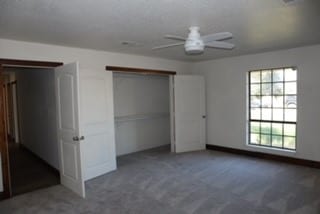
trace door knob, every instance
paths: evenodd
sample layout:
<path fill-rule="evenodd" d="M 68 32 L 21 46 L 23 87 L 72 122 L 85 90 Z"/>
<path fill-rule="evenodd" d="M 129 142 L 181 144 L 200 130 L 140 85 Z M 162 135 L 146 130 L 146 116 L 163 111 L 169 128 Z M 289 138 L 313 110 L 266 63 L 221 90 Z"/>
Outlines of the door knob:
<path fill-rule="evenodd" d="M 207 117 L 204 115 L 201 117 L 204 119 Z"/>
<path fill-rule="evenodd" d="M 73 137 L 73 141 L 80 141 L 86 139 L 84 138 L 86 137 L 82 136 L 79 138 L 78 136 L 74 136 L 76 137 Z"/>

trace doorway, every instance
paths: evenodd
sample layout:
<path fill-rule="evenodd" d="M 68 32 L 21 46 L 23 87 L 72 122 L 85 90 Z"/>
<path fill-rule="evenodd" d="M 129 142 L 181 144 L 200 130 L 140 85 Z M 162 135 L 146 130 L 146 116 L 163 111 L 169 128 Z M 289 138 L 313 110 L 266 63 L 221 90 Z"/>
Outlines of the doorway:
<path fill-rule="evenodd" d="M 171 141 L 170 136 L 170 100 L 169 75 L 156 75 L 136 74 L 120 72 L 114 72 L 113 74 L 114 104 L 115 126 L 115 132 L 116 152 L 117 156 L 123 155 L 145 150 L 162 146 L 167 146 L 169 151 Z"/>
<path fill-rule="evenodd" d="M 173 99 L 172 86 L 171 82 L 176 72 L 172 71 L 157 70 L 114 66 L 106 66 L 106 70 L 113 72 L 113 93 L 115 134 L 116 156 L 124 155 L 149 149 L 163 146 L 167 146 L 167 150 L 170 151 L 170 145 L 174 145 L 173 111 L 172 113 Z"/>
<path fill-rule="evenodd" d="M 60 183 L 58 170 L 59 164 L 58 155 L 57 140 L 56 105 L 55 101 L 54 72 L 51 68 L 11 68 L 5 68 L 2 73 L 4 81 L 5 108 L 6 120 L 5 120 L 8 143 L 11 186 L 11 195 L 14 196 L 28 192 L 58 184 Z"/>
<path fill-rule="evenodd" d="M 206 132 L 205 131 L 206 118 L 205 111 L 205 100 L 204 77 L 196 75 L 176 75 L 177 72 L 124 67 L 108 66 L 105 69 L 113 72 L 115 120 L 116 148 L 116 152 L 118 156 L 157 147 L 166 144 L 171 145 L 171 151 L 176 153 L 200 150 L 205 149 L 206 140 L 205 139 Z"/>
<path fill-rule="evenodd" d="M 59 164 L 56 135 L 57 131 L 56 116 L 54 77 L 53 67 L 61 65 L 63 63 L 0 59 L 0 77 L 2 88 L 0 93 L 1 103 L 0 151 L 1 155 L 0 178 L 0 199 L 11 197 L 38 189 L 58 184 L 60 183 L 59 172 L 58 170 Z"/>

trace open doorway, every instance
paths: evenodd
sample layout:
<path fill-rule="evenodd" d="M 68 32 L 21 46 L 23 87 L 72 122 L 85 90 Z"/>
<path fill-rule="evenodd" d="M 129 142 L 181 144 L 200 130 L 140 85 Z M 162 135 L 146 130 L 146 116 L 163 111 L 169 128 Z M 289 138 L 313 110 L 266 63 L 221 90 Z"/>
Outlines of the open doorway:
<path fill-rule="evenodd" d="M 170 153 L 170 144 L 172 144 L 172 122 L 171 118 L 172 114 L 170 109 L 172 104 L 172 96 L 170 84 L 170 80 L 176 72 L 133 68 L 127 68 L 107 66 L 107 70 L 113 71 L 113 85 L 115 133 L 116 155 L 119 156 L 153 148 L 161 147 Z"/>
<path fill-rule="evenodd" d="M 18 68 L 8 67 L 2 72 L 3 80 L 3 91 L 5 102 L 5 124 L 8 143 L 10 174 L 11 192 L 11 196 L 14 196 L 46 187 L 59 184 L 60 180 L 58 170 L 59 166 L 57 137 L 56 108 L 54 80 L 54 72 L 52 68 Z"/>
<path fill-rule="evenodd" d="M 42 139 L 38 136 L 44 136 L 48 134 L 50 129 L 46 123 L 44 118 L 51 110 L 44 110 L 46 105 L 49 104 L 50 98 L 55 99 L 55 95 L 49 93 L 55 81 L 49 76 L 54 74 L 52 69 L 62 65 L 64 63 L 56 62 L 6 59 L 0 58 L 0 86 L 2 87 L 0 91 L 0 200 L 47 186 L 44 181 L 39 185 L 33 183 L 42 177 L 40 171 L 48 167 L 53 162 L 48 162 L 49 156 L 41 154 L 35 143 Z M 36 100 L 37 96 L 42 93 L 48 95 Z M 47 69 L 51 70 L 50 75 L 44 72 L 39 72 Z M 53 168 L 52 172 L 57 175 L 57 170 Z M 49 152 L 55 156 L 50 147 Z M 54 182 L 58 181 L 55 175 Z M 53 102 L 52 107 L 56 108 Z M 53 108 L 51 112 L 56 112 Z M 27 112 L 32 110 L 32 113 Z"/>
<path fill-rule="evenodd" d="M 131 153 L 167 145 L 168 152 L 171 144 L 171 152 L 177 153 L 201 150 L 205 149 L 205 123 L 206 125 L 204 77 L 195 75 L 174 75 L 177 73 L 170 71 L 166 71 L 123 67 L 107 66 L 106 69 L 113 72 L 114 96 L 115 133 L 116 151 L 117 156 Z"/>
<path fill-rule="evenodd" d="M 116 152 L 117 156 L 131 153 L 148 149 L 167 145 L 169 152 L 170 138 L 170 104 L 169 81 L 169 76 L 129 74 L 125 73 L 113 73 L 114 93 L 115 131 Z"/>

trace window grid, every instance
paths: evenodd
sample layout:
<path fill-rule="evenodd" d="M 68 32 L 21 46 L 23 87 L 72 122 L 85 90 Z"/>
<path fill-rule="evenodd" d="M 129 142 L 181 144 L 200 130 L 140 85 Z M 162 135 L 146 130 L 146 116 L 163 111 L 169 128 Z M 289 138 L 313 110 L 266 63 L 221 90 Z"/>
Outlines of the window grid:
<path fill-rule="evenodd" d="M 296 150 L 296 116 L 297 96 L 296 91 L 293 93 L 286 93 L 286 83 L 295 83 L 295 91 L 297 86 L 296 75 L 294 80 L 287 80 L 286 69 L 290 69 L 293 71 L 297 72 L 295 68 L 289 67 L 284 68 L 279 68 L 249 72 L 249 125 L 248 123 L 249 131 L 249 144 L 254 145 L 266 147 L 270 147 L 283 149 L 290 150 Z M 291 109 L 295 111 L 294 121 L 287 121 L 287 113 L 286 109 Z M 290 124 L 294 125 L 294 134 L 290 135 L 286 133 L 285 134 L 286 124 Z M 278 96 L 282 98 L 282 107 L 274 107 L 274 96 Z M 274 109 L 282 109 L 282 121 L 274 117 Z M 260 119 L 252 119 L 252 109 L 259 109 L 260 113 Z M 251 83 L 251 76 L 253 72 L 259 73 L 259 82 L 255 82 Z M 282 93 L 275 93 L 274 88 L 275 84 L 279 84 L 282 83 Z M 268 96 L 271 98 L 269 106 L 263 106 L 262 98 Z M 275 81 L 274 75 L 276 70 L 281 73 L 282 81 Z M 263 114 L 263 109 L 270 109 L 269 116 L 270 120 L 264 119 Z M 281 124 L 281 134 L 277 133 L 274 133 L 274 124 Z M 289 103 L 286 103 L 289 96 L 293 97 L 295 101 L 294 106 L 295 107 L 289 106 Z M 259 124 L 258 132 L 252 131 L 252 122 L 255 122 Z M 255 97 L 259 102 L 259 107 L 252 107 L 252 98 Z M 252 95 L 252 86 L 259 86 L 259 93 Z M 281 137 L 281 146 L 274 144 L 274 137 Z M 259 135 L 259 141 L 253 143 L 252 139 L 251 141 L 252 134 Z M 264 132 L 262 129 L 262 123 L 268 124 L 269 132 Z M 270 73 L 270 81 L 263 81 L 263 75 L 267 75 L 267 73 Z M 263 84 L 270 84 L 271 88 L 263 92 Z M 288 146 L 290 141 L 290 139 L 294 141 L 293 145 Z M 267 139 L 262 145 L 262 137 L 264 137 Z M 285 145 L 285 140 L 288 140 L 287 145 Z"/>

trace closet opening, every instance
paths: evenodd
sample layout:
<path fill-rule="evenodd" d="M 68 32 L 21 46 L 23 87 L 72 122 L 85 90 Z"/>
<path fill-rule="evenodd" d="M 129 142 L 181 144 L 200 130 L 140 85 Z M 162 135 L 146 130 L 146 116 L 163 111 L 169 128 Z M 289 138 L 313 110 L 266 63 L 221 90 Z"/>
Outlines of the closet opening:
<path fill-rule="evenodd" d="M 175 72 L 132 68 L 112 67 L 107 65 L 107 70 L 113 71 L 114 114 L 115 130 L 116 156 L 119 156 L 141 151 L 154 148 L 162 147 L 166 149 L 170 152 L 170 146 L 172 138 L 171 102 L 170 81 Z"/>

